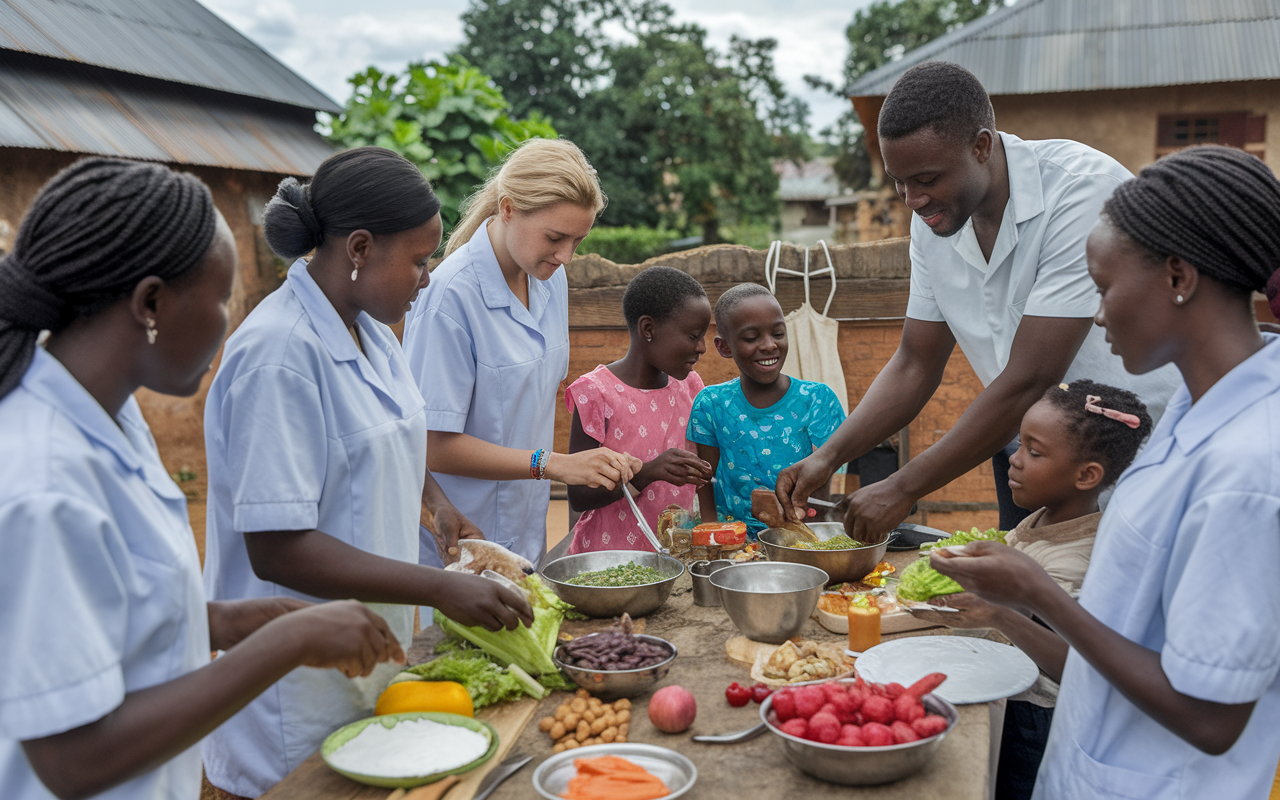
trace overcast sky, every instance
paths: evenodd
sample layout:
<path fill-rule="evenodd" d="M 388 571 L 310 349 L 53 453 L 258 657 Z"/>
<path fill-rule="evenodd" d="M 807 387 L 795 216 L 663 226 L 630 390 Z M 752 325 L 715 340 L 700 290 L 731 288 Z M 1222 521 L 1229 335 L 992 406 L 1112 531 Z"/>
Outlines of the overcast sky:
<path fill-rule="evenodd" d="M 466 0 L 201 0 L 207 6 L 340 103 L 349 95 L 346 78 L 371 63 L 385 69 L 398 69 L 411 60 L 438 58 L 458 44 L 463 36 L 459 16 L 468 4 Z M 707 29 L 712 43 L 723 50 L 732 34 L 753 38 L 775 37 L 779 42 L 776 58 L 778 73 L 791 92 L 802 97 L 811 105 L 814 134 L 845 109 L 844 101 L 806 88 L 801 76 L 817 73 L 838 82 L 846 50 L 844 31 L 857 9 L 869 4 L 870 0 L 806 0 L 802 3 L 773 0 L 667 0 L 677 13 L 677 19 L 695 22 Z"/>

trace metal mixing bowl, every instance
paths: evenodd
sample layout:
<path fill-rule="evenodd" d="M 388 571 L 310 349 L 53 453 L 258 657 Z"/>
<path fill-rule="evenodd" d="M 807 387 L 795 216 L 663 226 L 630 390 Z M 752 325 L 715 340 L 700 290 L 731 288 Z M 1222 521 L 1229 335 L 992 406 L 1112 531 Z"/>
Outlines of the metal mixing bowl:
<path fill-rule="evenodd" d="M 644 616 L 658 609 L 668 598 L 674 583 L 685 571 L 684 564 L 674 557 L 646 551 L 616 550 L 585 553 L 567 556 L 554 560 L 542 567 L 541 574 L 560 598 L 574 606 L 578 612 L 590 617 L 603 618 L 619 616 L 625 612 L 634 617 Z M 651 584 L 625 587 L 593 587 L 572 585 L 566 582 L 582 573 L 598 571 L 632 562 L 655 569 L 664 576 L 662 580 Z"/>
<path fill-rule="evenodd" d="M 829 575 L 831 583 L 859 581 L 873 570 L 884 557 L 888 544 L 887 540 L 879 544 L 844 550 L 811 550 L 792 546 L 799 537 L 794 531 L 780 528 L 768 528 L 758 536 L 770 561 L 804 564 L 822 569 Z M 825 541 L 845 533 L 844 523 L 830 522 L 807 523 L 820 541 Z"/>
<path fill-rule="evenodd" d="M 945 717 L 949 726 L 943 733 L 911 743 L 876 747 L 853 747 L 819 743 L 789 735 L 778 729 L 776 717 L 772 712 L 772 696 L 762 704 L 760 712 L 769 732 L 777 736 L 784 754 L 791 763 L 805 773 L 827 782 L 851 786 L 883 784 L 904 778 L 922 769 L 935 754 L 945 736 L 953 730 L 958 720 L 958 713 L 952 704 L 931 693 L 922 699 L 927 711 Z"/>
<path fill-rule="evenodd" d="M 767 643 L 780 644 L 796 635 L 813 612 L 823 589 L 829 582 L 829 576 L 821 569 L 803 564 L 772 562 L 750 562 L 720 569 L 710 576 L 710 582 L 719 592 L 722 605 L 741 633 L 753 640 Z"/>
<path fill-rule="evenodd" d="M 650 666 L 636 669 L 607 671 L 570 666 L 562 659 L 563 645 L 558 646 L 553 653 L 553 661 L 579 686 L 600 697 L 607 702 L 614 699 L 634 697 L 642 693 L 666 676 L 677 654 L 675 646 L 661 638 L 643 634 L 635 634 L 636 638 L 650 643 L 662 645 L 670 651 L 670 655 L 666 660 Z M 583 639 L 599 634 L 587 634 Z"/>

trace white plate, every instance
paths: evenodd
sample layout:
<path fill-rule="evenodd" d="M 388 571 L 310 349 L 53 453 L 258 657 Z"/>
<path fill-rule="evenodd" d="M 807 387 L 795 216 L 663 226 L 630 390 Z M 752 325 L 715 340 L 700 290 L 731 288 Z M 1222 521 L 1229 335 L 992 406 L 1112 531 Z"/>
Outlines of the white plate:
<path fill-rule="evenodd" d="M 964 636 L 937 635 L 906 638 L 886 642 L 869 649 L 856 662 L 857 671 L 866 680 L 881 683 L 895 682 L 908 686 L 926 675 L 937 672 L 946 673 L 947 679 L 934 693 L 956 705 L 989 702 L 1013 696 L 1031 687 L 1040 673 L 1032 659 L 1015 647 L 987 640 Z"/>
<path fill-rule="evenodd" d="M 557 800 L 567 788 L 569 781 L 578 773 L 573 761 L 578 758 L 589 758 L 610 755 L 624 758 L 645 769 L 663 781 L 670 792 L 666 797 L 673 800 L 686 794 L 696 783 L 697 769 L 689 759 L 681 754 L 664 747 L 639 743 L 611 743 L 577 748 L 551 756 L 538 766 L 532 777 L 534 788 L 541 796 L 550 800 Z"/>

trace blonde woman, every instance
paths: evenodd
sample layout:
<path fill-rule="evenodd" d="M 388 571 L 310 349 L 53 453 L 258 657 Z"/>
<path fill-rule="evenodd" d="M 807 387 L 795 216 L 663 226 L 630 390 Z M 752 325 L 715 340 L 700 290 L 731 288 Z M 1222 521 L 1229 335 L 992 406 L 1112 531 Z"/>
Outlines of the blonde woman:
<path fill-rule="evenodd" d="M 606 203 L 595 172 L 580 149 L 569 141 L 534 139 L 514 150 L 467 205 L 447 244 L 446 255 L 406 318 L 403 346 L 425 401 L 428 432 L 428 466 L 460 513 L 476 524 L 462 530 L 462 537 L 485 537 L 537 563 L 545 551 L 549 487 L 544 480 L 611 489 L 630 480 L 642 462 L 604 447 L 569 455 L 552 452 L 555 408 L 559 384 L 567 375 L 569 355 L 566 277 L 561 267 L 570 260 Z M 456 537 L 436 536 L 423 527 L 420 561 L 433 566 L 456 558 Z"/>

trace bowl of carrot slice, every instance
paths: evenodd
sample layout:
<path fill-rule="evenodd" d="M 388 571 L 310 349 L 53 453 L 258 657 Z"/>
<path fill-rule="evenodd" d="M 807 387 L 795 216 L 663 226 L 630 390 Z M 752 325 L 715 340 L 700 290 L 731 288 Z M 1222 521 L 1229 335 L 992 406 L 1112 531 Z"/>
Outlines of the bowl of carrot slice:
<path fill-rule="evenodd" d="M 535 790 L 547 800 L 652 800 L 681 797 L 694 786 L 698 770 L 688 758 L 668 748 L 638 743 L 615 743 L 581 747 L 554 755 L 537 767 L 532 778 Z"/>

